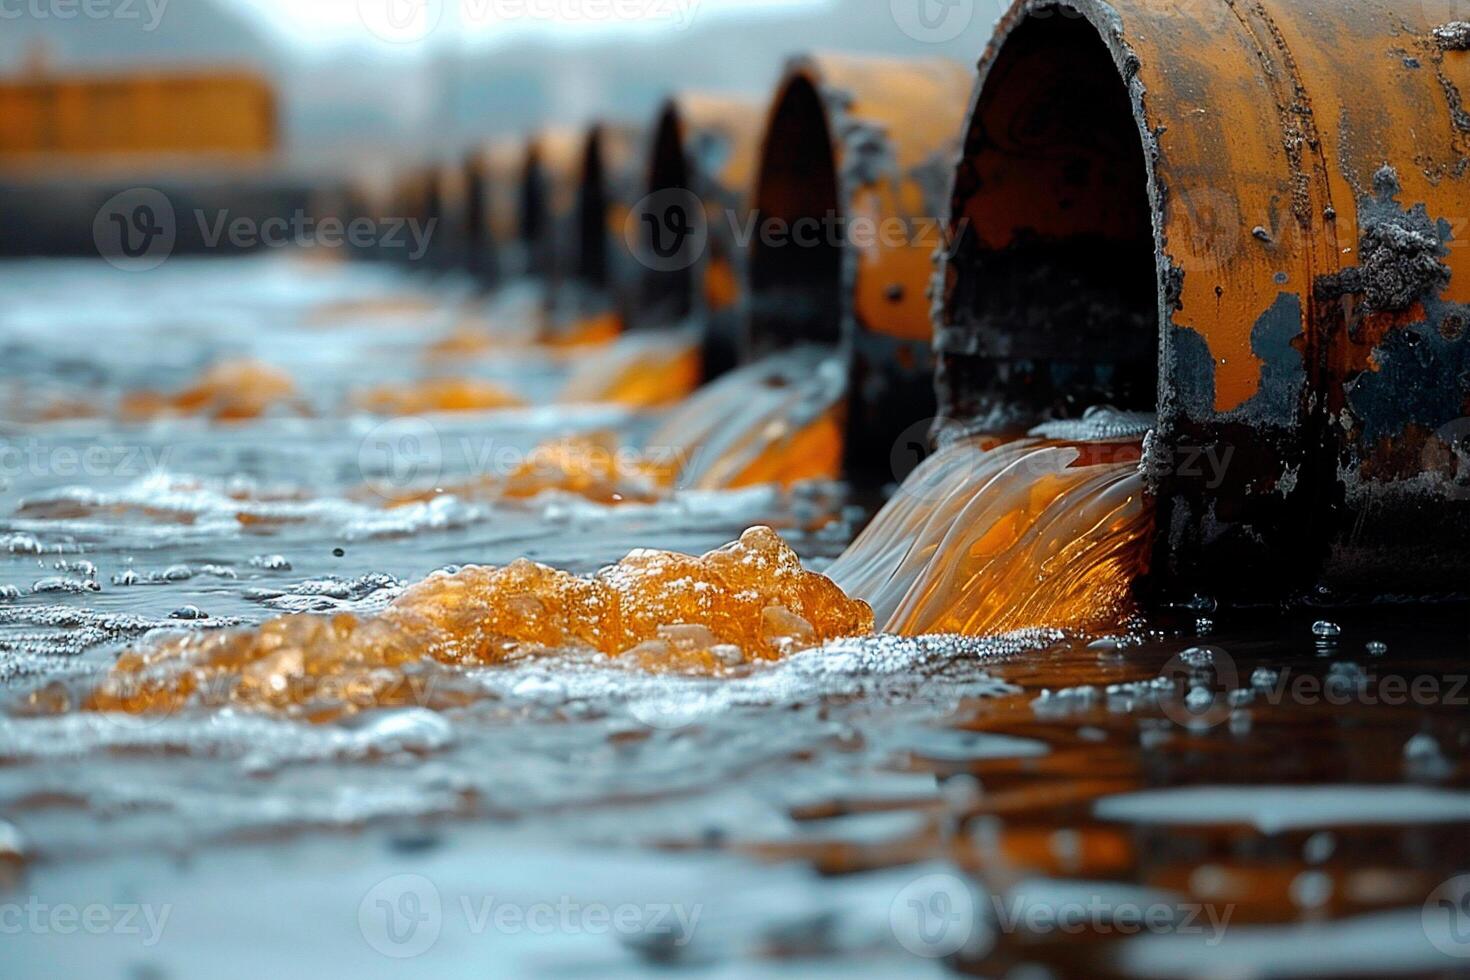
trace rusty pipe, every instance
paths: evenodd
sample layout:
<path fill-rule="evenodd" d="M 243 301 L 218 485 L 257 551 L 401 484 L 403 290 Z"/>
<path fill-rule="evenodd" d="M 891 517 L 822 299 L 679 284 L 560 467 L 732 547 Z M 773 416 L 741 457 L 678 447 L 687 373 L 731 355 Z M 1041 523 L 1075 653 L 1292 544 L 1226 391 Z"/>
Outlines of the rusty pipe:
<path fill-rule="evenodd" d="M 929 287 L 933 255 L 941 243 L 949 184 L 973 73 L 945 60 L 905 60 L 823 55 L 796 59 L 787 68 L 768 118 L 755 193 L 756 221 L 749 258 L 751 299 L 746 357 L 801 341 L 834 345 L 849 358 L 851 375 L 846 454 L 850 472 L 889 473 L 892 447 L 905 431 L 934 415 Z"/>
<path fill-rule="evenodd" d="M 1470 199 L 1470 120 L 1460 95 L 1470 82 L 1464 34 L 1435 19 L 1436 2 L 1365 0 L 1327 6 L 1308 0 L 1068 0 L 1019 0 L 1006 12 L 981 60 L 950 208 L 955 246 L 941 267 L 936 333 L 941 408 L 946 416 L 1003 424 L 1077 413 L 1097 401 L 1158 412 L 1158 430 L 1146 458 L 1160 510 L 1154 578 L 1168 589 L 1248 602 L 1302 595 L 1346 599 L 1355 595 L 1470 591 L 1470 488 L 1465 484 L 1470 407 L 1470 249 L 1465 248 Z"/>
<path fill-rule="evenodd" d="M 640 207 L 629 217 L 635 224 L 624 229 L 631 251 L 644 267 L 632 297 L 629 322 L 639 327 L 658 327 L 691 320 L 700 324 L 703 370 L 707 379 L 719 376 L 736 365 L 739 332 L 745 317 L 747 293 L 746 252 L 739 235 L 741 223 L 748 215 L 765 114 L 758 104 L 726 96 L 688 92 L 669 98 L 659 110 L 648 155 L 648 174 Z M 671 228 L 691 237 L 677 253 L 673 242 L 651 238 Z M 680 208 L 698 211 L 697 224 L 686 224 Z"/>
<path fill-rule="evenodd" d="M 436 198 L 432 168 L 420 165 L 404 170 L 394 179 L 390 196 L 390 213 L 388 217 L 397 221 L 414 222 L 421 228 L 426 228 L 438 207 Z M 393 249 L 390 257 L 402 262 L 413 262 L 417 266 L 428 267 L 429 252 L 419 255 L 410 249 Z M 431 233 L 429 249 L 433 247 Z"/>
<path fill-rule="evenodd" d="M 636 129 L 600 122 L 581 130 L 557 127 L 535 135 L 530 144 L 523 191 L 532 256 L 531 271 L 545 282 L 547 317 L 553 330 L 566 323 L 604 314 L 624 315 L 636 274 L 622 234 L 627 214 L 640 194 L 641 142 Z"/>
<path fill-rule="evenodd" d="M 470 204 L 468 174 L 461 159 L 432 166 L 430 176 L 430 204 L 428 217 L 435 222 L 430 235 L 429 259 L 431 267 L 441 271 L 465 269 L 468 260 Z"/>
<path fill-rule="evenodd" d="M 465 164 L 469 207 L 470 269 L 485 283 L 499 283 L 529 274 L 530 237 L 527 214 L 526 184 L 529 144 L 520 138 L 497 138 L 485 141 L 470 151 Z"/>
<path fill-rule="evenodd" d="M 522 235 L 528 246 L 528 273 L 544 281 L 548 292 L 554 291 L 563 279 L 571 279 L 575 249 L 575 216 L 583 143 L 583 135 L 572 128 L 553 128 L 536 133 L 528 141 L 521 185 Z"/>

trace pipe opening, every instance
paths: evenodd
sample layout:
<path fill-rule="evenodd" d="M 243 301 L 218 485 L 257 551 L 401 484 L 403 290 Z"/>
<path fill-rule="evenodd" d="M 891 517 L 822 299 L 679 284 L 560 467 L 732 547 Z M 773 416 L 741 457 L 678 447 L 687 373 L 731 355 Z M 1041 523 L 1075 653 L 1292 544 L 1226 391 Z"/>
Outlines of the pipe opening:
<path fill-rule="evenodd" d="M 530 274 L 543 277 L 551 273 L 551 257 L 548 227 L 547 182 L 539 151 L 534 145 L 528 149 L 520 183 L 518 210 L 518 236 L 528 256 Z"/>
<path fill-rule="evenodd" d="M 576 278 L 586 285 L 598 289 L 605 289 L 609 284 L 607 225 L 608 201 L 601 132 L 595 129 L 588 138 L 584 155 L 577 201 L 577 231 Z"/>
<path fill-rule="evenodd" d="M 1144 149 L 1128 93 L 1112 56 L 1093 26 L 1069 8 L 1057 7 L 1046 17 L 1027 17 L 1005 41 L 985 79 L 968 128 L 964 160 L 958 172 L 953 205 L 958 242 L 943 319 L 948 334 L 964 337 L 964 343 L 947 342 L 942 367 L 949 413 L 961 417 L 1074 417 L 1096 403 L 1143 411 L 1155 411 L 1158 395 L 1158 282 Z"/>
<path fill-rule="evenodd" d="M 485 197 L 487 190 L 484 168 L 477 160 L 471 158 L 465 169 L 465 235 L 467 248 L 477 255 L 481 249 L 486 247 L 488 239 L 488 217 Z"/>
<path fill-rule="evenodd" d="M 635 293 L 634 322 L 640 325 L 657 325 L 677 323 L 685 320 L 693 314 L 695 305 L 695 264 L 691 263 L 681 268 L 669 270 L 649 268 L 644 271 Z M 661 115 L 656 130 L 649 171 L 648 191 L 650 195 L 671 191 L 692 191 L 688 163 L 681 138 L 682 126 L 676 107 L 669 105 Z"/>
<path fill-rule="evenodd" d="M 839 236 L 834 233 L 840 219 L 836 159 L 821 96 L 809 78 L 797 76 L 788 83 L 777 104 L 764 144 L 756 194 L 756 221 L 750 256 L 751 326 L 750 346 L 754 355 L 803 343 L 840 345 L 844 315 L 843 260 Z"/>

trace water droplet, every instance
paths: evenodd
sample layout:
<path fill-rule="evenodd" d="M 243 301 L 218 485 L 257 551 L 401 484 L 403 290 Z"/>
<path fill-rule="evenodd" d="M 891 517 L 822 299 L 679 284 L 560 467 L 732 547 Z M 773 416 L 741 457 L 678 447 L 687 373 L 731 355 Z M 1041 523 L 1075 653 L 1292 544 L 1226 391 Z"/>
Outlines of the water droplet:
<path fill-rule="evenodd" d="M 1209 689 L 1202 687 L 1193 687 L 1185 698 L 1185 705 L 1192 712 L 1200 712 L 1209 708 L 1214 702 L 1214 696 Z"/>
<path fill-rule="evenodd" d="M 1179 655 L 1181 660 L 1190 667 L 1200 668 L 1212 665 L 1215 661 L 1217 651 L 1215 647 L 1196 646 L 1185 649 Z"/>
<path fill-rule="evenodd" d="M 1368 654 L 1372 656 L 1384 656 L 1388 651 L 1388 646 L 1385 642 L 1378 640 L 1370 640 L 1365 645 L 1365 649 Z"/>
<path fill-rule="evenodd" d="M 1341 627 L 1335 622 L 1324 620 L 1319 620 L 1312 625 L 1312 632 L 1314 636 L 1320 639 L 1332 639 L 1340 636 L 1342 632 Z"/>
<path fill-rule="evenodd" d="M 1294 903 L 1301 909 L 1319 909 L 1330 900 L 1334 890 L 1334 885 L 1331 876 L 1321 871 L 1307 871 L 1299 874 L 1293 879 L 1289 887 L 1289 893 Z"/>
<path fill-rule="evenodd" d="M 1325 831 L 1314 834 L 1305 841 L 1303 848 L 1303 859 L 1310 864 L 1321 864 L 1329 860 L 1336 849 L 1337 840 L 1334 834 Z"/>

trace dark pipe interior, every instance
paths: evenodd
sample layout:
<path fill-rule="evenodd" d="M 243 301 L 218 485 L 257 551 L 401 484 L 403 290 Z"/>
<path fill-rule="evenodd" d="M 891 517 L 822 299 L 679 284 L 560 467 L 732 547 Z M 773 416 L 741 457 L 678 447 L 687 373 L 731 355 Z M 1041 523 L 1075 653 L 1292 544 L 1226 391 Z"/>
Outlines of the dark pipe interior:
<path fill-rule="evenodd" d="M 549 226 L 547 182 L 539 151 L 533 146 L 528 151 L 520 186 L 518 225 L 519 238 L 527 253 L 530 275 L 545 277 L 551 273 L 552 245 Z"/>
<path fill-rule="evenodd" d="M 1076 415 L 1095 403 L 1153 411 L 1158 398 L 1158 290 L 1146 166 L 1141 138 L 1125 86 L 1108 50 L 1090 23 L 1057 10 L 1051 17 L 1026 19 L 1007 39 L 987 77 L 968 131 L 965 159 L 957 175 L 953 214 L 962 221 L 943 322 L 976 339 L 965 354 L 945 353 L 940 385 L 948 415 L 980 417 L 1001 409 L 1021 418 Z"/>
<path fill-rule="evenodd" d="M 608 208 L 601 134 L 595 130 L 587 141 L 577 202 L 577 242 L 576 277 L 585 284 L 597 288 L 606 288 L 609 282 L 607 214 Z"/>
<path fill-rule="evenodd" d="M 751 349 L 756 354 L 804 342 L 837 345 L 841 340 L 844 304 L 841 248 L 831 230 L 840 216 L 836 166 L 832 141 L 819 93 L 808 80 L 798 77 L 791 81 L 780 98 L 766 138 L 757 185 L 755 234 L 750 244 Z"/>
<path fill-rule="evenodd" d="M 642 326 L 678 323 L 689 317 L 694 312 L 695 264 L 691 263 L 682 268 L 668 270 L 649 268 L 645 270 L 635 293 L 634 322 Z M 657 126 L 649 172 L 648 190 L 651 195 L 666 191 L 691 191 L 688 164 L 681 138 L 681 126 L 676 108 L 671 105 L 662 113 Z M 658 219 L 662 215 L 654 214 L 651 218 Z"/>
<path fill-rule="evenodd" d="M 465 237 L 468 249 L 476 250 L 484 247 L 487 240 L 485 199 L 486 185 L 483 169 L 477 161 L 471 160 L 466 167 Z"/>

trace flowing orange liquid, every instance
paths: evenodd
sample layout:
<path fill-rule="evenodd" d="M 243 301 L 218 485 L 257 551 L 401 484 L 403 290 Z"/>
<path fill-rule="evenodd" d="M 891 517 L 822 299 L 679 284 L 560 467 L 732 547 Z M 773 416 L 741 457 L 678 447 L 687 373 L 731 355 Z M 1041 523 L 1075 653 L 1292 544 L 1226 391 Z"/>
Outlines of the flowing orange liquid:
<path fill-rule="evenodd" d="M 651 502 L 665 497 L 678 487 L 713 490 L 763 485 L 790 486 L 802 481 L 838 479 L 842 464 L 845 379 L 839 362 L 811 350 L 779 354 L 737 371 L 698 391 L 676 408 L 640 450 L 618 446 L 615 435 L 605 432 L 553 440 L 534 449 L 525 462 L 509 474 L 394 496 L 391 506 L 422 502 L 446 492 L 460 497 L 525 499 L 550 491 L 573 493 L 601 503 Z"/>
<path fill-rule="evenodd" d="M 874 520 L 827 572 L 848 594 L 866 597 L 885 631 L 909 635 L 932 633 L 994 634 L 1032 627 L 1099 629 L 1118 626 L 1131 609 L 1131 584 L 1147 567 L 1153 515 L 1138 473 L 1138 442 L 1073 444 L 1028 438 L 987 449 L 984 438 L 972 437 L 947 446 L 921 464 Z"/>
<path fill-rule="evenodd" d="M 559 400 L 565 403 L 613 403 L 635 408 L 653 408 L 671 405 L 688 397 L 699 385 L 702 366 L 697 341 L 685 333 L 667 332 L 624 336 L 595 355 L 581 360 L 561 392 Z"/>
<path fill-rule="evenodd" d="M 472 412 L 524 406 L 524 401 L 495 382 L 468 378 L 435 378 L 399 385 L 382 385 L 353 392 L 349 400 L 358 409 L 381 415 L 395 416 L 453 412 Z"/>
<path fill-rule="evenodd" d="M 125 394 L 119 406 L 122 417 L 133 421 L 175 416 L 203 417 L 221 421 L 234 421 L 258 418 L 269 410 L 290 402 L 297 392 L 290 375 L 265 363 L 246 359 L 219 363 L 209 368 L 192 385 L 172 394 L 143 391 Z"/>
<path fill-rule="evenodd" d="M 794 552 L 769 527 L 749 529 L 737 542 L 698 558 L 662 551 L 638 551 L 587 579 L 522 559 L 503 567 L 468 567 L 454 574 L 438 573 L 409 589 L 382 613 L 374 617 L 293 615 L 274 619 L 255 629 L 186 637 L 122 653 L 110 674 L 84 701 L 90 711 L 164 714 L 190 706 L 236 706 L 287 711 L 320 722 L 365 708 L 417 703 L 450 704 L 473 695 L 449 681 L 433 692 L 436 668 L 488 666 L 551 653 L 611 657 L 624 666 L 652 671 L 721 675 L 754 661 L 770 661 L 839 637 L 871 633 L 874 619 L 866 603 L 847 598 L 828 578 L 805 570 Z"/>

